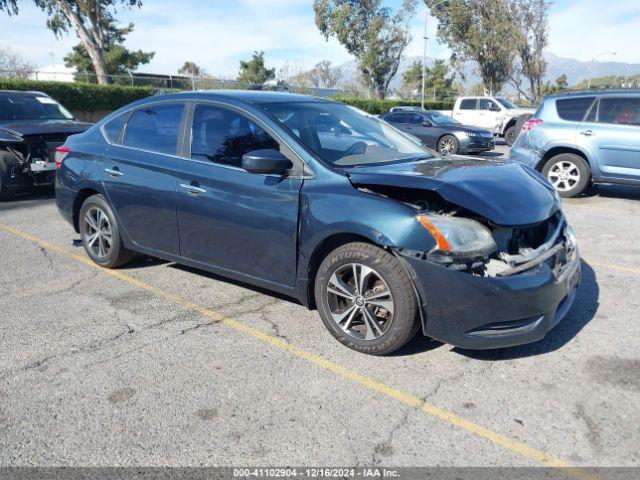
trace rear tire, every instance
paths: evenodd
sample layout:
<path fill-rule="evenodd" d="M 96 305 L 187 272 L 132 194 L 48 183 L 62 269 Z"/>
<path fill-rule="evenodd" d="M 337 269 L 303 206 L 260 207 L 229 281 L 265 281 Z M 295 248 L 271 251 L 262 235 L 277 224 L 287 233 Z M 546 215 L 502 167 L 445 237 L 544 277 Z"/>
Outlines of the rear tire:
<path fill-rule="evenodd" d="M 504 137 L 506 144 L 510 147 L 514 144 L 517 136 L 516 126 L 512 124 L 505 132 Z"/>
<path fill-rule="evenodd" d="M 562 153 L 553 157 L 546 162 L 541 172 L 553 186 L 557 189 L 560 196 L 567 198 L 574 197 L 584 192 L 591 182 L 591 175 L 589 166 L 585 159 L 575 154 L 569 153 Z"/>
<path fill-rule="evenodd" d="M 350 243 L 335 249 L 321 263 L 315 281 L 315 297 L 319 313 L 326 327 L 339 342 L 356 351 L 373 355 L 383 355 L 388 354 L 400 348 L 413 338 L 420 327 L 418 312 L 418 304 L 413 285 L 401 262 L 395 257 L 379 247 L 365 243 Z"/>
<path fill-rule="evenodd" d="M 459 152 L 459 141 L 455 136 L 451 135 L 445 135 L 438 141 L 437 148 L 440 153 L 445 156 L 456 154 Z"/>
<path fill-rule="evenodd" d="M 102 195 L 94 195 L 87 198 L 81 207 L 78 220 L 82 241 L 87 255 L 98 265 L 105 268 L 115 268 L 129 262 L 135 254 L 123 246 L 116 218 L 110 206 Z"/>

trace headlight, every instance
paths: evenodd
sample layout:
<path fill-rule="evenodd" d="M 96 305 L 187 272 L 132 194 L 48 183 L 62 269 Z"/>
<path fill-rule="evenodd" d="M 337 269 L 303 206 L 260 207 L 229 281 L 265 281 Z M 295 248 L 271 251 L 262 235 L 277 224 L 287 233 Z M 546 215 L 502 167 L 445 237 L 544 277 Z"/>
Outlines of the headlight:
<path fill-rule="evenodd" d="M 457 257 L 463 257 L 486 256 L 494 252 L 498 248 L 489 230 L 478 222 L 472 220 L 461 218 L 451 217 L 440 215 L 420 215 L 417 220 L 435 237 L 437 244 L 434 250 Z"/>

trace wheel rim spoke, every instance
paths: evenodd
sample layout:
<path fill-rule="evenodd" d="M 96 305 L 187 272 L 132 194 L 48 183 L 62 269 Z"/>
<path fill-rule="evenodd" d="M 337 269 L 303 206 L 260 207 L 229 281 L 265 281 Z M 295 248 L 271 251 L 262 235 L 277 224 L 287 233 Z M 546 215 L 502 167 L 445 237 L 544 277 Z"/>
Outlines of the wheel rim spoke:
<path fill-rule="evenodd" d="M 110 222 L 108 217 L 100 208 L 92 208 L 85 214 L 85 227 L 84 242 L 88 249 L 97 257 L 106 257 L 109 253 L 112 246 L 113 239 Z"/>
<path fill-rule="evenodd" d="M 329 281 L 329 288 L 328 290 L 337 295 L 341 296 L 345 298 L 352 299 L 356 297 L 355 292 L 351 291 L 349 286 L 337 277 L 336 273 L 334 272 Z"/>
<path fill-rule="evenodd" d="M 366 326 L 366 333 L 365 340 L 373 340 L 377 338 L 383 334 L 383 333 L 375 318 L 369 311 L 366 307 L 361 309 L 363 314 L 363 318 Z"/>
<path fill-rule="evenodd" d="M 348 308 L 344 311 L 339 313 L 331 313 L 333 318 L 334 318 L 334 321 L 340 325 L 346 319 L 351 316 L 358 310 L 357 306 L 354 304 Z"/>

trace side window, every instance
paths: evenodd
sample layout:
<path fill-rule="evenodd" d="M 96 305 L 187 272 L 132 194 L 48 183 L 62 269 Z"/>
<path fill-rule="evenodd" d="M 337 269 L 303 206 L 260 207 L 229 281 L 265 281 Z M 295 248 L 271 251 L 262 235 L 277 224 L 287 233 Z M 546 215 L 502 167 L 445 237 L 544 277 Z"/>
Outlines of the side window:
<path fill-rule="evenodd" d="M 495 111 L 499 111 L 500 109 L 493 100 L 485 98 L 483 98 L 479 100 L 479 110 Z"/>
<path fill-rule="evenodd" d="M 475 110 L 476 108 L 476 103 L 477 103 L 476 99 L 465 99 L 461 101 L 460 105 L 460 109 L 463 110 Z"/>
<path fill-rule="evenodd" d="M 613 98 L 609 98 L 605 97 L 600 99 L 600 105 L 598 119 L 599 123 L 603 123 L 625 125 L 631 125 L 640 126 L 640 98 L 627 97 Z"/>
<path fill-rule="evenodd" d="M 422 125 L 425 121 L 421 114 L 411 114 L 409 117 L 409 123 L 413 125 Z"/>
<path fill-rule="evenodd" d="M 124 113 L 115 118 L 111 120 L 102 127 L 104 133 L 106 137 L 109 142 L 114 144 L 119 143 L 120 134 L 123 128 L 128 117 L 128 113 Z"/>
<path fill-rule="evenodd" d="M 392 123 L 405 123 L 405 119 L 406 115 L 402 113 L 395 113 L 386 117 L 386 121 Z"/>
<path fill-rule="evenodd" d="M 210 161 L 216 163 L 240 167 L 243 155 L 254 150 L 265 149 L 274 149 L 279 150 L 279 143 L 259 126 L 236 112 L 218 107 L 206 105 L 197 105 L 195 109 L 193 123 L 191 131 L 191 158 Z"/>
<path fill-rule="evenodd" d="M 180 127 L 184 108 L 184 104 L 167 104 L 151 106 L 134 111 L 126 125 L 123 141 L 123 145 L 166 154 L 176 154 Z"/>
<path fill-rule="evenodd" d="M 558 115 L 561 119 L 569 121 L 582 121 L 589 108 L 596 97 L 581 97 L 579 98 L 572 98 L 560 99 L 556 101 L 556 107 Z"/>

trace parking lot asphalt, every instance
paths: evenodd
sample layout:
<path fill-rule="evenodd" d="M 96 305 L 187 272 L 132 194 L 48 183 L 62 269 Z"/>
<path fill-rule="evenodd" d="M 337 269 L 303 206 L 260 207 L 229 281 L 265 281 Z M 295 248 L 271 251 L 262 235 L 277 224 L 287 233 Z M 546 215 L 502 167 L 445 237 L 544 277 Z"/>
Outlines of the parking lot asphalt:
<path fill-rule="evenodd" d="M 491 351 L 464 351 L 419 337 L 393 356 L 371 357 L 348 350 L 330 337 L 317 314 L 288 299 L 169 262 L 142 258 L 127 267 L 109 272 L 92 266 L 82 249 L 71 245 L 76 233 L 58 214 L 51 194 L 27 195 L 0 205 L 0 319 L 0 466 L 121 466 L 278 465 L 391 466 L 640 466 L 640 348 L 640 292 L 640 189 L 603 185 L 584 198 L 565 200 L 564 208 L 577 233 L 583 259 L 583 281 L 570 315 L 543 340 L 532 345 Z"/>

